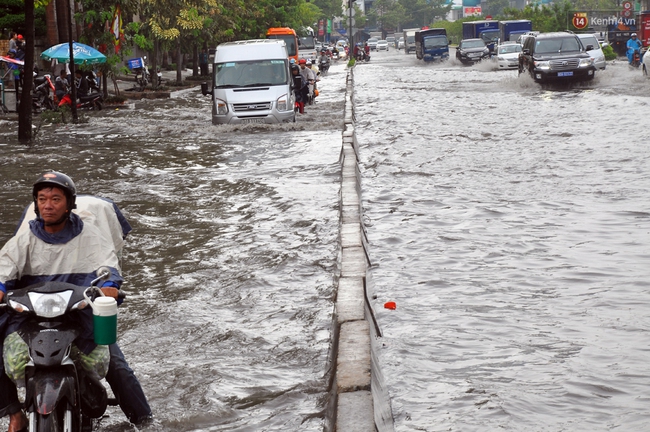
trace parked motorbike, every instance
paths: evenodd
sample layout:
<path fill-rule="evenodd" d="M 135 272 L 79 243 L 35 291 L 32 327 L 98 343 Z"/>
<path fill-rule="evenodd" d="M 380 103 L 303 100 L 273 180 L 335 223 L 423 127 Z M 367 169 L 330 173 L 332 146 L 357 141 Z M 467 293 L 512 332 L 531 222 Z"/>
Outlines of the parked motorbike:
<path fill-rule="evenodd" d="M 34 90 L 32 96 L 32 104 L 33 112 L 38 113 L 44 110 L 54 110 L 58 102 L 55 93 L 55 88 L 50 75 L 45 75 L 41 77 L 34 77 Z"/>
<path fill-rule="evenodd" d="M 18 333 L 28 346 L 29 359 L 25 367 L 24 383 L 26 390 L 24 405 L 29 424 L 29 431 L 47 432 L 54 431 L 81 432 L 92 431 L 92 419 L 101 418 L 108 405 L 118 405 L 114 399 L 108 399 L 105 387 L 98 379 L 78 365 L 71 356 L 74 341 L 81 332 L 77 316 L 80 310 L 90 306 L 90 302 L 103 295 L 97 284 L 108 277 L 111 271 L 99 269 L 98 278 L 91 282 L 91 287 L 84 287 L 62 282 L 45 282 L 6 292 L 6 303 L 1 306 L 8 312 L 22 316 L 25 320 Z"/>
<path fill-rule="evenodd" d="M 77 99 L 77 108 L 83 109 L 100 110 L 103 108 L 103 96 L 101 92 L 92 92 L 86 96 L 82 96 Z M 71 94 L 67 93 L 61 100 L 58 106 L 61 107 L 65 105 L 72 106 L 72 101 Z"/>

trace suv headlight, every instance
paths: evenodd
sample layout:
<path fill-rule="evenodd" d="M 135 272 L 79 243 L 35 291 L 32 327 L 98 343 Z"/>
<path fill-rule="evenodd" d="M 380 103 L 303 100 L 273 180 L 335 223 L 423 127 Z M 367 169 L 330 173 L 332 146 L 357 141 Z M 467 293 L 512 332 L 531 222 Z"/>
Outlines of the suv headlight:
<path fill-rule="evenodd" d="M 590 58 L 585 58 L 580 60 L 579 67 L 588 67 L 592 65 L 593 64 L 593 60 Z"/>
<path fill-rule="evenodd" d="M 550 62 L 548 61 L 535 61 L 534 64 L 536 69 L 549 70 L 550 68 Z"/>
<path fill-rule="evenodd" d="M 276 103 L 278 111 L 288 111 L 288 99 L 287 94 L 285 94 L 278 98 Z"/>

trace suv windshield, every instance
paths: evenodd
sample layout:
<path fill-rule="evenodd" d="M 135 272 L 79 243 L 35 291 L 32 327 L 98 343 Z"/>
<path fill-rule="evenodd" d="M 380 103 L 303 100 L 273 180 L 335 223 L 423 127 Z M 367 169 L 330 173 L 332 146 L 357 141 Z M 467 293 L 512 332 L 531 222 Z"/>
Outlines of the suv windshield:
<path fill-rule="evenodd" d="M 571 52 L 580 52 L 581 47 L 576 37 L 572 36 L 566 37 L 537 40 L 535 47 L 535 53 L 540 54 L 562 53 Z"/>

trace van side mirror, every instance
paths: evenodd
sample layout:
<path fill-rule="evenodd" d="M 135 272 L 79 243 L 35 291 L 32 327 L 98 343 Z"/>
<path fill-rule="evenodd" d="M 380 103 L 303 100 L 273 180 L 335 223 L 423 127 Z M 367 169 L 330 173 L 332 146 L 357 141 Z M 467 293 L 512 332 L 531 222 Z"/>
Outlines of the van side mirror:
<path fill-rule="evenodd" d="M 201 91 L 204 96 L 208 95 L 208 94 L 212 95 L 213 93 L 213 92 L 208 90 L 208 83 L 206 82 L 202 82 L 201 85 Z"/>

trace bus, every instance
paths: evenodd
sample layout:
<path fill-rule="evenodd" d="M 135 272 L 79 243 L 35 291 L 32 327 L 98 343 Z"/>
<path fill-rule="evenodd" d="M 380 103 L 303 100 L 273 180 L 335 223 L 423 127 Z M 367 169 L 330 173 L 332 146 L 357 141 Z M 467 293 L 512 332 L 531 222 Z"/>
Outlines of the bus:
<path fill-rule="evenodd" d="M 298 63 L 298 49 L 299 43 L 298 38 L 296 33 L 293 29 L 286 27 L 280 27 L 278 28 L 269 28 L 266 34 L 266 39 L 279 39 L 284 40 L 286 45 L 289 59 L 293 58 Z"/>

